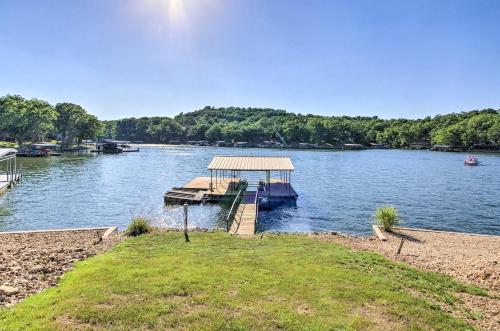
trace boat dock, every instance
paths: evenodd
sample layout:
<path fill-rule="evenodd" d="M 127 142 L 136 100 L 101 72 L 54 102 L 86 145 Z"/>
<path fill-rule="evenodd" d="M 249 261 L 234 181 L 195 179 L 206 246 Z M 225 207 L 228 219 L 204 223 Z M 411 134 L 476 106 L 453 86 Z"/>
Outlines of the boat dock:
<path fill-rule="evenodd" d="M 5 191 L 20 180 L 22 176 L 22 168 L 17 164 L 17 160 L 16 156 L 17 150 L 10 148 L 0 148 L 0 194 L 4 193 Z"/>
<path fill-rule="evenodd" d="M 257 191 L 245 191 L 235 213 L 229 228 L 229 233 L 233 234 L 242 235 L 253 235 L 255 232 L 256 225 L 258 217 L 258 196 Z"/>
<path fill-rule="evenodd" d="M 236 194 L 240 185 L 240 179 L 238 178 L 218 180 L 214 185 L 213 178 L 209 177 L 196 177 L 182 187 L 174 187 L 164 195 L 164 200 L 165 204 L 181 204 L 185 202 L 193 204 L 219 200 L 226 196 Z"/>
<path fill-rule="evenodd" d="M 174 187 L 163 196 L 165 204 L 188 204 L 225 201 L 232 202 L 231 208 L 225 217 L 226 230 L 232 234 L 243 235 L 254 235 L 259 213 L 259 207 L 269 209 L 288 201 L 294 201 L 299 197 L 290 183 L 291 173 L 294 169 L 290 159 L 286 157 L 250 156 L 215 156 L 207 168 L 210 172 L 210 176 L 195 178 L 182 187 Z M 266 176 L 256 183 L 250 183 L 241 177 L 241 172 L 264 172 Z M 271 178 L 271 172 L 279 172 L 280 178 Z"/>

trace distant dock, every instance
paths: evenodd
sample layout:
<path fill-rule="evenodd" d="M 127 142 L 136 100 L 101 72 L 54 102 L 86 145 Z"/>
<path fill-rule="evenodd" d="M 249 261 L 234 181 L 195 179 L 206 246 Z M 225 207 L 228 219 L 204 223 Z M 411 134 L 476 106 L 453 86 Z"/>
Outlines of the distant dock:
<path fill-rule="evenodd" d="M 233 201 L 230 209 L 225 218 L 226 230 L 232 234 L 245 235 L 254 235 L 258 219 L 259 208 L 272 208 L 283 203 L 296 200 L 299 196 L 290 184 L 291 174 L 294 168 L 289 157 L 235 156 L 215 156 L 207 168 L 210 172 L 210 176 L 204 177 L 197 177 L 182 187 L 174 187 L 163 196 L 165 204 L 174 204 L 216 202 L 223 200 Z M 251 183 L 241 177 L 241 172 L 264 172 L 266 177 L 255 183 Z M 280 179 L 270 178 L 273 172 L 279 172 Z"/>

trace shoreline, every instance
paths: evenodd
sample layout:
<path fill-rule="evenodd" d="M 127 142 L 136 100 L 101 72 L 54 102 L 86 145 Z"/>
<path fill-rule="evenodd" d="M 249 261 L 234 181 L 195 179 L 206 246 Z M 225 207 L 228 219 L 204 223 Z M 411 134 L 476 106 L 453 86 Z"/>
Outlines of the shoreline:
<path fill-rule="evenodd" d="M 452 150 L 448 151 L 440 150 L 432 150 L 431 147 L 422 149 L 420 148 L 394 148 L 390 147 L 386 148 L 372 148 L 368 147 L 361 149 L 349 149 L 330 147 L 298 148 L 300 147 L 265 147 L 251 146 L 247 147 L 235 146 L 215 146 L 211 145 L 205 146 L 185 144 L 157 144 L 153 143 L 141 144 L 131 143 L 130 145 L 141 147 L 175 147 L 218 148 L 223 148 L 252 149 L 275 150 L 287 150 L 310 151 L 355 151 L 378 150 L 391 150 L 414 151 L 428 151 L 433 152 L 456 153 L 475 153 L 496 154 L 500 154 L 500 150 L 488 150 L 474 149 Z"/>
<path fill-rule="evenodd" d="M 434 152 L 457 153 L 473 153 L 496 154 L 500 154 L 500 150 L 465 149 L 459 148 L 451 150 L 433 150 L 432 147 L 426 148 L 395 148 L 391 147 L 383 148 L 372 148 L 368 146 L 360 149 L 345 149 L 341 147 L 312 147 L 308 148 L 292 147 L 266 147 L 250 146 L 246 147 L 238 146 L 217 146 L 211 145 L 203 146 L 199 145 L 181 144 L 145 143 L 130 143 L 131 146 L 139 147 L 152 148 L 175 147 L 184 147 L 217 148 L 227 148 L 250 149 L 277 150 L 286 150 L 309 151 L 353 151 L 376 150 L 391 150 L 414 151 L 429 151 Z M 89 145 L 80 145 L 86 149 L 90 149 Z M 3 146 L 0 142 L 0 147 L 4 146 L 7 147 L 11 145 L 4 144 Z M 15 149 L 19 147 L 11 147 Z M 65 151 L 66 153 L 71 151 Z"/>
<path fill-rule="evenodd" d="M 92 231 L 109 231 L 119 233 L 118 227 L 114 226 L 104 226 L 102 227 L 65 228 L 53 229 L 42 229 L 22 230 L 0 231 L 0 235 L 19 234 L 42 233 L 65 232 Z M 367 235 L 358 235 L 331 230 L 331 231 L 286 232 L 282 231 L 270 231 L 256 232 L 255 236 L 266 235 L 264 234 L 281 235 L 333 235 L 350 238 L 360 239 L 375 238 L 375 234 Z M 434 233 L 439 233 L 453 235 L 473 236 L 482 237 L 487 237 L 498 238 L 500 241 L 500 235 L 468 232 L 461 232 L 457 231 L 429 229 L 421 228 L 399 227 L 393 227 L 394 232 L 401 231 L 427 232 Z M 188 227 L 189 232 L 225 232 L 223 229 L 198 227 Z M 160 227 L 154 226 L 154 228 L 160 231 L 175 232 L 184 232 L 183 228 L 179 227 Z M 382 233 L 387 234 L 387 232 Z"/>
<path fill-rule="evenodd" d="M 467 309 L 477 312 L 486 318 L 472 321 L 487 329 L 495 329 L 500 323 L 500 261 L 497 253 L 500 249 L 500 236 L 492 236 L 418 229 L 397 228 L 392 232 L 383 232 L 388 240 L 383 242 L 375 236 L 358 237 L 336 232 L 287 233 L 281 232 L 263 232 L 255 234 L 254 241 L 266 236 L 303 236 L 316 240 L 340 245 L 350 250 L 377 253 L 392 261 L 405 263 L 417 269 L 444 274 L 466 284 L 475 285 L 487 291 L 488 297 L 457 293 Z M 71 270 L 76 262 L 108 251 L 125 238 L 123 233 L 112 232 L 108 237 L 104 238 L 106 231 L 113 228 L 93 228 L 42 230 L 0 233 L 0 308 L 11 306 L 27 297 L 57 285 L 60 278 L 67 272 Z M 174 228 L 156 228 L 153 234 L 163 232 L 176 232 L 181 237 L 184 229 Z M 189 232 L 196 233 L 225 232 L 221 230 L 198 228 L 192 228 Z M 404 244 L 400 255 L 396 254 L 397 247 L 404 237 Z"/>

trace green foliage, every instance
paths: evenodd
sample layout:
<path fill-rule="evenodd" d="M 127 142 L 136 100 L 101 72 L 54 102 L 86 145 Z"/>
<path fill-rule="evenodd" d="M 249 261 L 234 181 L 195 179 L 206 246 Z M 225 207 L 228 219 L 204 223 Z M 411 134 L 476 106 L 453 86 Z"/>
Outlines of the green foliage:
<path fill-rule="evenodd" d="M 152 230 L 152 228 L 150 224 L 150 220 L 145 217 L 141 216 L 138 216 L 133 218 L 125 233 L 129 236 L 138 236 L 144 234 L 150 233 Z"/>
<path fill-rule="evenodd" d="M 441 144 L 467 148 L 477 146 L 500 146 L 500 110 L 488 109 L 442 115 L 415 120 L 399 119 L 384 120 L 377 117 L 319 116 L 310 114 L 306 115 L 289 113 L 284 110 L 265 108 L 242 108 L 236 107 L 216 108 L 208 106 L 193 112 L 179 114 L 173 118 L 165 117 L 152 117 L 130 118 L 101 122 L 78 105 L 70 103 L 60 103 L 53 107 L 45 101 L 35 99 L 27 100 L 19 96 L 6 95 L 0 99 L 0 130 L 16 140 L 19 144 L 28 140 L 35 142 L 42 140 L 47 136 L 60 138 L 65 146 L 80 142 L 85 139 L 110 138 L 122 140 L 141 141 L 148 143 L 167 143 L 172 141 L 207 140 L 214 142 L 220 140 L 228 142 L 239 141 L 257 143 L 267 140 L 284 140 L 292 146 L 301 143 L 326 144 L 337 146 L 347 143 L 383 143 L 396 148 L 406 148 L 414 144 Z"/>
<path fill-rule="evenodd" d="M 472 116 L 460 119 L 454 123 L 442 127 L 435 130 L 432 135 L 432 139 L 433 143 L 462 147 L 472 147 L 475 145 L 500 145 L 500 113 L 487 110 L 480 113 L 476 113 Z"/>
<path fill-rule="evenodd" d="M 70 103 L 57 103 L 55 109 L 58 114 L 58 118 L 55 124 L 64 146 L 67 147 L 71 146 L 75 141 L 79 144 L 85 139 L 94 139 L 100 132 L 102 125 L 100 121 L 94 116 L 87 113 L 81 106 Z"/>
<path fill-rule="evenodd" d="M 442 144 L 466 147 L 477 145 L 498 145 L 500 140 L 500 111 L 489 109 L 447 115 L 415 120 L 399 119 L 384 120 L 377 117 L 324 116 L 295 114 L 280 110 L 261 108 L 242 108 L 234 107 L 220 108 L 207 107 L 193 112 L 179 114 L 173 118 L 157 117 L 130 118 L 105 122 L 108 133 L 115 139 L 143 141 L 150 143 L 164 143 L 175 140 L 186 142 L 190 140 L 208 140 L 214 142 L 219 140 L 258 142 L 273 139 L 278 140 L 280 134 L 291 145 L 303 142 L 338 146 L 347 143 L 356 143 L 367 144 L 375 142 L 384 143 L 396 148 L 405 148 L 415 144 Z"/>
<path fill-rule="evenodd" d="M 460 284 L 449 277 L 434 273 L 420 271 L 403 264 L 394 263 L 377 254 L 353 251 L 335 244 L 319 241 L 303 235 L 269 235 L 242 240 L 225 233 L 191 233 L 191 245 L 186 245 L 180 233 L 164 232 L 158 234 L 127 239 L 110 252 L 77 263 L 75 269 L 64 276 L 57 287 L 37 294 L 8 309 L 0 310 L 0 330 L 104 329 L 123 330 L 149 329 L 154 330 L 180 329 L 185 330 L 355 330 L 359 329 L 458 330 L 471 330 L 470 325 L 443 310 L 461 309 L 459 291 L 473 295 L 484 294 L 476 288 Z"/>
<path fill-rule="evenodd" d="M 59 103 L 54 107 L 47 102 L 42 100 L 34 99 L 29 100 L 17 95 L 6 95 L 0 99 L 0 130 L 16 140 L 19 146 L 22 146 L 23 142 L 27 141 L 36 142 L 43 141 L 47 138 L 54 138 L 60 136 L 65 146 L 71 145 L 75 140 L 79 143 L 84 139 L 93 139 L 102 131 L 102 123 L 94 116 L 89 114 L 81 107 L 77 105 L 69 103 Z"/>
<path fill-rule="evenodd" d="M 376 209 L 374 216 L 375 221 L 377 225 L 382 227 L 386 231 L 390 231 L 393 227 L 401 224 L 401 221 L 399 213 L 395 207 L 391 206 L 384 206 Z"/>
<path fill-rule="evenodd" d="M 47 135 L 54 131 L 54 123 L 57 118 L 57 114 L 52 106 L 48 102 L 36 99 L 27 100 L 20 96 L 16 95 L 6 95 L 0 99 L 0 130 L 5 132 L 15 139 L 17 143 L 21 146 L 25 140 L 30 140 L 36 142 L 44 140 Z"/>

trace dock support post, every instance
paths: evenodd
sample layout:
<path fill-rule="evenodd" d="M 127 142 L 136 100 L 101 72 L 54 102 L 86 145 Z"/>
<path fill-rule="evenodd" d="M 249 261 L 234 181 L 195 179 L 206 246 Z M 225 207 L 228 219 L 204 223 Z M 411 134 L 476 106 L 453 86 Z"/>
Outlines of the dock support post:
<path fill-rule="evenodd" d="M 190 242 L 188 234 L 188 204 L 189 203 L 185 202 L 183 207 L 184 209 L 184 230 L 185 242 Z"/>
<path fill-rule="evenodd" d="M 271 173 L 268 169 L 268 171 L 266 171 L 266 178 L 268 189 L 269 194 L 268 192 L 269 198 L 271 195 Z"/>
<path fill-rule="evenodd" d="M 210 170 L 210 185 L 209 189 L 210 187 L 210 191 L 212 194 L 213 190 L 213 172 L 214 171 Z"/>

